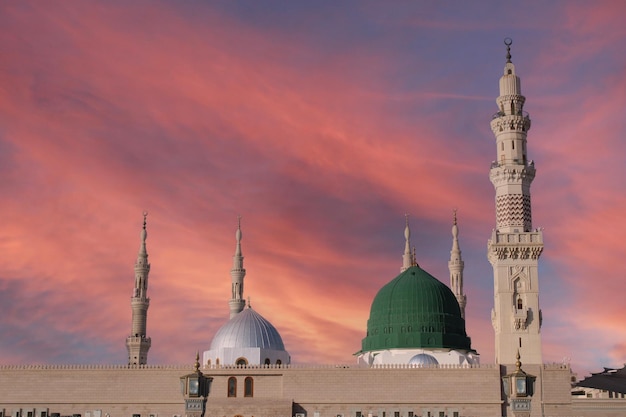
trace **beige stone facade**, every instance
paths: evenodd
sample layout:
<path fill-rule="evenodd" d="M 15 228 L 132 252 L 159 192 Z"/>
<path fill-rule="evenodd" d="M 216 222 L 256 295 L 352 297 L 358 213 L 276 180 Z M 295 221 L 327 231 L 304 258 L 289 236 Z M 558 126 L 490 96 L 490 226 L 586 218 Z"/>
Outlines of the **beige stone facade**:
<path fill-rule="evenodd" d="M 300 415 L 308 417 L 362 417 L 457 416 L 496 417 L 506 413 L 500 378 L 508 369 L 495 365 L 482 365 L 473 367 L 457 367 L 419 368 L 404 366 L 367 367 L 351 366 L 226 367 L 203 369 L 204 374 L 213 378 L 206 406 L 206 416 L 285 417 Z M 100 366 L 5 366 L 0 369 L 0 412 L 7 416 L 40 417 L 58 413 L 63 416 L 79 414 L 83 417 L 131 417 L 135 415 L 159 417 L 184 415 L 184 400 L 180 390 L 180 377 L 191 371 L 191 366 L 146 366 L 142 367 Z M 583 415 L 573 412 L 570 391 L 570 369 L 563 365 L 528 366 L 527 372 L 537 375 L 535 394 L 532 399 L 532 416 L 564 416 Z M 236 378 L 236 396 L 228 397 L 228 378 Z M 252 378 L 252 393 L 245 397 L 244 378 Z"/>

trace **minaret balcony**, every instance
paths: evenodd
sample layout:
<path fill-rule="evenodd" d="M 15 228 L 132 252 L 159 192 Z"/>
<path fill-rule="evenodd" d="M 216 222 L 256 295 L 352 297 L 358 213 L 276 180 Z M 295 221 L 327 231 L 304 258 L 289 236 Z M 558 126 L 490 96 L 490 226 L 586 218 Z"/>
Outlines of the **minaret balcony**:
<path fill-rule="evenodd" d="M 517 330 L 526 330 L 529 320 L 529 310 L 526 308 L 522 309 L 515 309 L 513 316 L 513 327 Z"/>
<path fill-rule="evenodd" d="M 492 115 L 492 120 L 502 117 L 506 116 L 510 116 L 512 114 L 507 115 L 505 112 L 499 111 Z M 514 114 L 517 116 L 521 116 L 526 119 L 530 119 L 529 115 L 530 114 L 526 111 L 520 110 L 522 111 L 518 111 Z"/>
<path fill-rule="evenodd" d="M 492 233 L 491 242 L 494 244 L 530 244 L 543 245 L 543 235 L 541 229 L 536 229 L 532 232 L 510 233 L 505 233 L 494 230 Z"/>
<path fill-rule="evenodd" d="M 531 121 L 529 115 L 526 111 L 519 111 L 514 114 L 507 114 L 501 111 L 494 114 L 490 123 L 491 128 L 494 135 L 498 136 L 501 132 L 514 131 L 525 133 L 531 128 Z"/>
<path fill-rule="evenodd" d="M 492 264 L 498 260 L 535 260 L 539 258 L 543 250 L 543 235 L 541 229 L 535 229 L 534 231 L 528 232 L 501 232 L 493 230 L 491 238 L 488 242 L 488 258 Z"/>
<path fill-rule="evenodd" d="M 516 158 L 514 159 L 502 159 L 499 161 L 492 161 L 491 164 L 490 168 L 497 168 L 502 166 L 511 165 L 522 165 L 527 168 L 530 167 L 534 168 L 534 162 L 533 160 L 527 161 L 529 160 Z"/>
<path fill-rule="evenodd" d="M 145 336 L 130 336 L 127 338 L 127 342 L 135 344 L 145 344 L 150 345 L 151 343 L 151 338 L 144 335 Z"/>

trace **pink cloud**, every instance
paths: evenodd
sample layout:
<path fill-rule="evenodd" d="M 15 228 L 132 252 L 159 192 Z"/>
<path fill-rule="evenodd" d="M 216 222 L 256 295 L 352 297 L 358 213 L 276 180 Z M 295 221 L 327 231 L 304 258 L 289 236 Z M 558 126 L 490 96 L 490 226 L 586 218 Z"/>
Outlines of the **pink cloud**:
<path fill-rule="evenodd" d="M 417 63 L 414 77 L 429 88 L 400 87 L 398 60 L 406 51 L 373 51 L 365 43 L 347 52 L 245 23 L 223 12 L 210 11 L 192 21 L 174 7 L 160 4 L 149 9 L 80 3 L 71 7 L 45 4 L 1 6 L 8 27 L 0 37 L 6 66 L 0 72 L 0 140 L 8 148 L 2 157 L 3 225 L 0 231 L 2 283 L 20 284 L 15 296 L 46 300 L 25 321 L 35 340 L 71 335 L 103 341 L 92 357 L 88 345 L 75 344 L 84 357 L 125 358 L 123 343 L 130 320 L 130 295 L 142 210 L 150 211 L 148 247 L 152 264 L 148 332 L 153 336 L 153 357 L 166 362 L 188 362 L 196 349 L 206 349 L 213 334 L 226 319 L 236 214 L 243 214 L 248 293 L 256 309 L 278 327 L 296 362 L 348 362 L 360 347 L 373 295 L 399 271 L 404 212 L 411 213 L 421 261 L 446 283 L 451 208 L 458 207 L 462 216 L 462 243 L 473 276 L 467 275 L 477 297 L 468 306 L 468 332 L 486 363 L 493 358 L 493 333 L 490 322 L 491 273 L 483 250 L 493 224 L 493 196 L 487 173 L 493 139 L 487 126 L 502 61 L 498 61 L 489 91 L 458 90 L 472 81 L 462 69 L 447 76 L 454 63 L 444 57 Z M 536 226 L 546 226 L 545 261 L 557 274 L 541 278 L 567 285 L 572 301 L 555 303 L 553 315 L 591 318 L 600 335 L 619 334 L 618 340 L 602 339 L 613 360 L 619 360 L 622 332 L 617 319 L 623 312 L 618 295 L 621 282 L 612 265 L 619 265 L 624 206 L 622 181 L 623 125 L 619 111 L 624 105 L 626 86 L 619 71 L 603 68 L 607 77 L 579 76 L 576 64 L 595 60 L 595 50 L 612 49 L 625 34 L 614 18 L 619 9 L 564 7 L 563 37 L 548 40 L 530 56 L 514 55 L 534 123 L 529 135 L 530 156 L 537 161 L 538 175 L 532 190 Z M 546 336 L 543 355 L 554 360 L 568 345 L 556 337 Z M 62 358 L 62 347 L 51 342 L 49 353 L 39 353 L 42 361 Z M 453 30 L 456 21 L 443 19 L 429 24 L 439 30 Z M 574 319 L 562 330 L 574 334 L 589 327 Z M 3 361 L 26 361 L 11 349 L 2 349 Z M 16 308 L 5 321 L 14 326 L 20 313 Z M 440 70 L 441 77 L 419 78 Z M 468 21 L 468 32 L 482 26 Z M 585 357 L 575 362 L 590 368 Z M 190 310 L 196 319 L 182 320 Z"/>

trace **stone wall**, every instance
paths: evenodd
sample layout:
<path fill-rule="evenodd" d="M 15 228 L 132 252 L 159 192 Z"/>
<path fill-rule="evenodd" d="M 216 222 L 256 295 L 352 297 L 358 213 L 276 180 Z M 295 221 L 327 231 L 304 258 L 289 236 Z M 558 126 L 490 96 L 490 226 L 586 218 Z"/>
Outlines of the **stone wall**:
<path fill-rule="evenodd" d="M 364 367 L 356 366 L 291 366 L 281 367 L 216 367 L 203 369 L 204 374 L 213 378 L 205 417 L 219 417 L 241 415 L 247 417 L 288 417 L 300 412 L 307 417 L 354 417 L 360 414 L 364 417 L 427 416 L 438 417 L 442 411 L 446 417 L 502 417 L 501 368 L 495 365 L 483 365 L 472 367 L 451 367 L 418 368 L 405 366 Z M 137 367 L 115 366 L 9 366 L 0 368 L 0 411 L 5 416 L 16 416 L 16 411 L 21 410 L 21 417 L 41 417 L 41 411 L 68 416 L 79 413 L 83 417 L 132 417 L 135 413 L 145 417 L 169 417 L 184 414 L 184 401 L 180 391 L 179 377 L 192 372 L 192 366 L 141 366 Z M 537 366 L 526 371 L 535 374 L 543 385 L 533 398 L 533 416 L 543 410 L 546 416 L 573 416 L 569 391 L 569 368 L 562 366 Z M 237 398 L 228 398 L 227 382 L 230 377 L 237 377 Z M 244 397 L 244 381 L 247 376 L 253 379 L 253 397 Z"/>

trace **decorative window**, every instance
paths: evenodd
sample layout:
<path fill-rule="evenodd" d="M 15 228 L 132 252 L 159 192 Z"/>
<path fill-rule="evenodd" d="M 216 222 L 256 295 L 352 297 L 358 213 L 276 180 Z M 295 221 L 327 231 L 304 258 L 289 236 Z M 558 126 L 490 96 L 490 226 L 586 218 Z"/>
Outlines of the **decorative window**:
<path fill-rule="evenodd" d="M 238 366 L 247 366 L 248 364 L 248 362 L 246 358 L 245 357 L 241 357 L 237 359 L 235 363 Z"/>
<path fill-rule="evenodd" d="M 264 362 L 265 365 L 270 365 L 271 363 L 270 359 L 268 358 L 266 358 Z"/>
<path fill-rule="evenodd" d="M 244 381 L 244 397 L 253 397 L 253 394 L 254 382 L 252 377 L 246 377 Z"/>
<path fill-rule="evenodd" d="M 237 395 L 237 380 L 235 377 L 231 377 L 228 379 L 227 390 L 227 396 L 230 397 L 236 397 Z"/>
<path fill-rule="evenodd" d="M 523 308 L 523 303 L 521 298 L 518 298 L 517 303 L 517 308 L 518 310 L 522 310 Z"/>
<path fill-rule="evenodd" d="M 282 363 L 283 362 L 279 359 L 276 361 L 276 365 L 281 365 Z"/>

